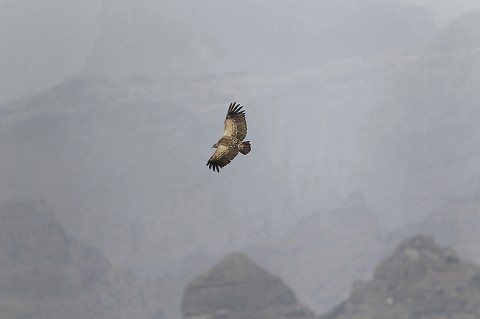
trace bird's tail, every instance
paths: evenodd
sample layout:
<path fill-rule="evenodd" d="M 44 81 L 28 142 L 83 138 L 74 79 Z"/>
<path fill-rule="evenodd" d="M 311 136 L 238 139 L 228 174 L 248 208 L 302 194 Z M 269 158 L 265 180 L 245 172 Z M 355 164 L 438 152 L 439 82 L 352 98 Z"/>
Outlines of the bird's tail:
<path fill-rule="evenodd" d="M 247 155 L 251 150 L 251 145 L 249 141 L 245 141 L 243 142 L 242 143 L 242 149 L 238 150 L 244 155 Z"/>

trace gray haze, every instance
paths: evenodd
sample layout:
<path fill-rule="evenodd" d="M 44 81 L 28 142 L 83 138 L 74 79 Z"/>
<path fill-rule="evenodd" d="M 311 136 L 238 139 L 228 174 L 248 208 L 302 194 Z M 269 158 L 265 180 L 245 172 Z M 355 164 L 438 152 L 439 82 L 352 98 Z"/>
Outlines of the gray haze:
<path fill-rule="evenodd" d="M 174 319 L 182 286 L 222 254 L 236 250 L 248 251 L 267 267 L 282 275 L 310 307 L 321 313 L 339 302 L 355 279 L 368 277 L 376 260 L 412 229 L 433 234 L 473 260 L 480 261 L 471 215 L 462 212 L 478 211 L 477 198 L 480 193 L 480 90 L 480 3 L 476 1 L 392 1 L 388 0 L 274 1 L 177 1 L 91 0 L 78 3 L 51 0 L 32 2 L 0 1 L 0 31 L 2 71 L 0 118 L 0 204 L 28 200 L 40 200 L 70 236 L 99 250 L 112 265 L 141 279 L 159 282 L 163 311 Z M 245 106 L 252 151 L 248 156 L 240 156 L 217 175 L 204 166 L 222 132 L 226 109 L 233 100 Z"/>
<path fill-rule="evenodd" d="M 97 37 L 99 17 L 102 13 L 103 3 L 109 1 L 95 0 L 87 0 L 79 2 L 67 2 L 60 0 L 34 1 L 1 0 L 0 5 L 0 42 L 2 46 L 0 53 L 1 68 L 0 103 L 14 99 L 33 92 L 37 92 L 58 83 L 65 78 L 77 74 L 82 69 L 86 62 Z M 461 0 L 457 1 L 441 0 L 409 0 L 405 2 L 427 7 L 432 11 L 437 25 L 442 27 L 465 12 L 480 7 L 477 0 Z M 179 12 L 169 17 L 174 17 L 182 14 L 182 5 L 177 2 L 162 1 L 155 5 L 162 7 L 177 7 Z M 122 6 L 119 1 L 118 9 Z M 158 12 L 159 8 L 151 12 Z M 354 0 L 346 3 L 355 3 Z"/>

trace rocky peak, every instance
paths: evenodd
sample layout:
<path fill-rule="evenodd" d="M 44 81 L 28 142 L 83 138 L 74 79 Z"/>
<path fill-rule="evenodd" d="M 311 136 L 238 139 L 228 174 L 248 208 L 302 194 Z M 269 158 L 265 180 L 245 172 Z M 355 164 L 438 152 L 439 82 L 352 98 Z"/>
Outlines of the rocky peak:
<path fill-rule="evenodd" d="M 447 318 L 478 318 L 480 314 L 480 267 L 460 259 L 449 249 L 438 246 L 431 237 L 415 236 L 402 242 L 391 256 L 382 261 L 377 268 L 372 279 L 368 281 L 355 284 L 349 299 L 323 318 L 381 318 L 385 319 L 402 318 L 440 319 Z"/>
<path fill-rule="evenodd" d="M 184 293 L 182 304 L 183 318 L 232 318 L 314 318 L 314 314 L 298 302 L 294 293 L 279 277 L 269 273 L 256 264 L 243 254 L 236 253 L 227 256 L 215 265 L 205 274 L 191 281 L 187 286 Z"/>
<path fill-rule="evenodd" d="M 416 236 L 403 241 L 392 256 L 384 260 L 377 268 L 374 275 L 374 279 L 386 281 L 403 279 L 408 281 L 420 279 L 419 277 L 425 275 L 431 265 L 432 268 L 447 270 L 452 266 L 460 262 L 452 250 L 443 248 L 437 245 L 431 237 Z M 403 270 L 401 274 L 398 273 L 399 270 Z"/>

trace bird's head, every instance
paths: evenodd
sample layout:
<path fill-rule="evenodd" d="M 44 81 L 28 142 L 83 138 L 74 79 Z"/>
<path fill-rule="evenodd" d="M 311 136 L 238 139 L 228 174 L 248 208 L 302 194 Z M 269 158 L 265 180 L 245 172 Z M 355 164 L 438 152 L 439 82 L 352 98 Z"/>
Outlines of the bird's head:
<path fill-rule="evenodd" d="M 214 148 L 218 148 L 218 143 L 216 143 L 211 147 Z"/>

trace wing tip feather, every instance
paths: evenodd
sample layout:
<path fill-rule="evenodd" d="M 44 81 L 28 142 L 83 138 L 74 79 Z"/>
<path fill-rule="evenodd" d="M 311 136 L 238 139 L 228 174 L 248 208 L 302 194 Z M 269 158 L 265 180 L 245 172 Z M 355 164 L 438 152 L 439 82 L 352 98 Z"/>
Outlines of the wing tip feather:
<path fill-rule="evenodd" d="M 213 161 L 209 160 L 206 165 L 207 166 L 215 172 L 215 171 L 219 173 L 220 169 L 221 168 L 223 168 L 218 164 L 214 163 Z"/>
<path fill-rule="evenodd" d="M 245 110 L 242 110 L 243 106 L 236 102 L 231 102 L 229 106 L 227 115 L 245 115 Z"/>

